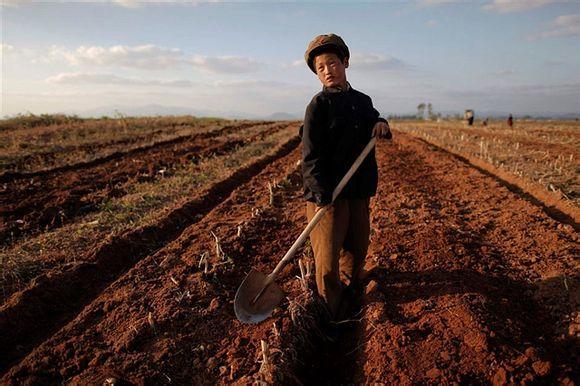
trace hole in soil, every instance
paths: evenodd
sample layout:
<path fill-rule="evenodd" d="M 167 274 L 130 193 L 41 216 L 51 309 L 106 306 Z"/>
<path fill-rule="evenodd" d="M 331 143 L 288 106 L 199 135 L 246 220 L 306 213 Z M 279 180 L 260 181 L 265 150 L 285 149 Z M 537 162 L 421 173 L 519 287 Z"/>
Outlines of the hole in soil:
<path fill-rule="evenodd" d="M 358 335 L 357 325 L 356 321 L 343 324 L 330 333 L 335 341 L 323 341 L 320 339 L 314 343 L 314 350 L 305 361 L 304 366 L 299 372 L 298 377 L 303 384 L 330 385 L 354 383 L 360 353 L 362 349 L 361 342 L 357 339 Z"/>
<path fill-rule="evenodd" d="M 362 313 L 362 298 L 354 299 L 346 318 L 338 322 L 319 321 L 321 331 L 325 336 L 315 336 L 312 341 L 312 349 L 303 356 L 302 364 L 297 371 L 297 378 L 304 384 L 330 385 L 355 383 L 364 346 L 364 341 L 361 337 L 360 320 Z"/>

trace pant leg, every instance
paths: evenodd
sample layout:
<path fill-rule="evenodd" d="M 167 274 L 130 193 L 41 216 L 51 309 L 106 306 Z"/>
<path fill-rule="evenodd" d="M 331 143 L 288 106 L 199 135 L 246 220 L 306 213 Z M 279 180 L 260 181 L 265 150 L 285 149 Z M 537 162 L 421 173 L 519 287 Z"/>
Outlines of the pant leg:
<path fill-rule="evenodd" d="M 370 230 L 369 197 L 362 199 L 348 199 L 349 211 L 349 219 L 348 228 L 345 239 L 340 264 L 340 271 L 349 278 L 349 285 L 356 286 L 360 278 L 360 274 L 365 261 L 366 255 L 368 250 Z"/>
<path fill-rule="evenodd" d="M 315 258 L 315 269 L 316 281 L 318 292 L 325 300 L 329 308 L 331 315 L 335 316 L 339 306 L 342 294 L 342 285 L 339 274 L 339 254 L 345 238 L 348 225 L 349 207 L 346 200 L 336 200 L 332 206 L 309 235 Z M 307 201 L 307 217 L 309 221 L 313 218 L 316 212 L 316 204 Z"/>

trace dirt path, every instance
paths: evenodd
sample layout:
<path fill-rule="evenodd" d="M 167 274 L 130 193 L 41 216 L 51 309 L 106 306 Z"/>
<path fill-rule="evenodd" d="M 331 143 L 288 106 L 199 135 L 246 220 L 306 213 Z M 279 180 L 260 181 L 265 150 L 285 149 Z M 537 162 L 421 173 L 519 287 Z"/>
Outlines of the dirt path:
<path fill-rule="evenodd" d="M 70 166 L 52 171 L 32 174 L 27 177 L 14 178 L 3 184 L 3 188 L 0 192 L 0 239 L 7 243 L 23 235 L 59 227 L 78 216 L 95 210 L 100 202 L 109 197 L 119 197 L 125 194 L 124 186 L 133 182 L 152 180 L 161 176 L 160 171 L 169 174 L 173 168 L 180 164 L 194 162 L 211 155 L 222 155 L 247 142 L 260 138 L 287 127 L 288 123 L 276 123 L 268 125 L 246 124 L 235 126 L 229 125 L 217 130 L 177 139 L 123 153 L 119 153 L 88 163 Z M 253 128 L 261 128 L 259 132 L 243 136 Z"/>
<path fill-rule="evenodd" d="M 241 325 L 234 317 L 231 301 L 238 285 L 252 265 L 267 273 L 284 253 L 305 224 L 300 182 L 295 164 L 299 157 L 298 149 L 272 163 L 182 233 L 180 237 L 152 255 L 144 256 L 128 271 L 94 296 L 83 309 L 34 347 L 26 357 L 13 363 L 0 382 L 5 383 L 100 383 L 110 377 L 140 384 L 212 384 L 249 383 L 258 379 L 276 380 L 280 383 L 446 383 L 564 382 L 573 378 L 577 359 L 574 348 L 578 332 L 578 276 L 573 258 L 578 255 L 578 237 L 572 227 L 555 222 L 538 207 L 508 189 L 503 182 L 422 141 L 399 133 L 392 144 L 383 142 L 377 151 L 381 177 L 378 196 L 372 202 L 372 241 L 367 263 L 376 266 L 359 313 L 337 344 L 329 345 L 310 338 L 319 324 L 318 315 L 298 284 L 296 263 L 285 268 L 279 281 L 289 297 L 269 320 L 255 326 Z M 270 343 L 273 372 L 261 367 L 260 339 Z M 276 180 L 276 206 L 270 206 L 266 183 Z M 217 256 L 213 233 L 218 237 L 224 256 Z M 27 321 L 17 315 L 4 315 L 5 321 Z M 207 274 L 201 256 L 209 256 Z"/>

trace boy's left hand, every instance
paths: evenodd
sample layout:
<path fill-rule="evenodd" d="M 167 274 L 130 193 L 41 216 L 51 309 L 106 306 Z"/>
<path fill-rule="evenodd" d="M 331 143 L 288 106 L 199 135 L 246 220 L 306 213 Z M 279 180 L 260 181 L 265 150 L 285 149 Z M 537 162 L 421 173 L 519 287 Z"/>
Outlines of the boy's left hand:
<path fill-rule="evenodd" d="M 382 122 L 384 121 L 379 121 L 374 125 L 372 135 L 373 137 L 391 139 L 392 135 L 388 123 Z"/>

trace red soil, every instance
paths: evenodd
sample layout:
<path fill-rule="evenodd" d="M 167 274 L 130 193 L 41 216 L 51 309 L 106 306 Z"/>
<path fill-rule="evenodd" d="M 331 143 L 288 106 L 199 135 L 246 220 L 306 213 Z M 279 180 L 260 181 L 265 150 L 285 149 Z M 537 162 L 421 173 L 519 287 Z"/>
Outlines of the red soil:
<path fill-rule="evenodd" d="M 373 205 L 373 238 L 371 258 L 378 267 L 375 279 L 377 286 L 368 297 L 359 339 L 364 345 L 359 352 L 360 377 L 389 383 L 490 382 L 562 382 L 568 377 L 572 379 L 577 361 L 574 348 L 576 336 L 570 328 L 579 300 L 578 272 L 576 262 L 578 236 L 572 226 L 560 224 L 547 216 L 545 211 L 526 195 L 518 196 L 512 192 L 511 184 L 475 169 L 466 161 L 420 141 L 403 136 L 398 139 L 399 151 L 391 153 L 390 161 L 381 163 L 382 178 L 379 194 Z M 533 363 L 547 371 L 534 371 Z"/>
<path fill-rule="evenodd" d="M 372 236 L 368 264 L 376 267 L 370 275 L 359 313 L 352 318 L 338 343 L 325 342 L 316 331 L 325 322 L 315 297 L 301 289 L 295 277 L 299 272 L 295 263 L 285 267 L 278 281 L 289 296 L 270 319 L 257 325 L 241 325 L 234 317 L 232 302 L 236 288 L 252 266 L 266 273 L 273 268 L 306 224 L 297 164 L 299 148 L 281 158 L 268 160 L 269 165 L 253 178 L 242 180 L 226 200 L 206 210 L 175 239 L 153 254 L 139 257 L 128 271 L 120 272 L 115 281 L 100 287 L 66 318 L 19 352 L 18 339 L 9 342 L 13 351 L 3 357 L 4 384 L 101 383 L 108 378 L 139 384 L 245 384 L 257 380 L 284 383 L 450 383 L 570 382 L 575 378 L 578 298 L 579 290 L 576 265 L 578 237 L 571 226 L 556 222 L 534 203 L 506 187 L 505 182 L 445 152 L 401 133 L 391 143 L 381 142 L 377 152 L 381 177 L 378 195 L 372 202 Z M 29 314 L 0 313 L 0 337 L 26 324 L 42 331 L 42 325 Z M 260 339 L 270 342 L 270 365 L 260 368 Z M 270 207 L 266 184 L 274 180 L 281 182 L 276 191 L 276 205 Z M 37 304 L 64 306 L 68 299 L 48 295 Z M 213 231 L 219 238 L 226 258 L 216 257 Z M 203 253 L 211 255 L 208 274 L 198 264 Z M 139 242 L 133 238 L 118 255 L 132 256 L 131 248 Z"/>

